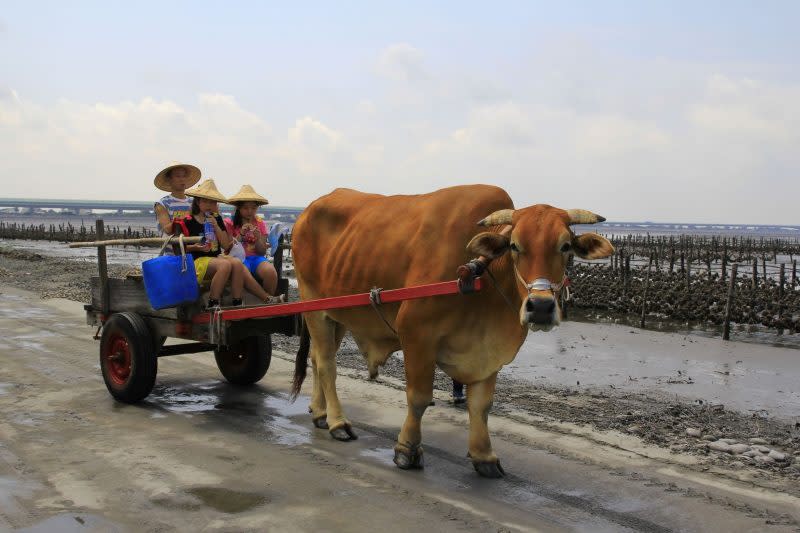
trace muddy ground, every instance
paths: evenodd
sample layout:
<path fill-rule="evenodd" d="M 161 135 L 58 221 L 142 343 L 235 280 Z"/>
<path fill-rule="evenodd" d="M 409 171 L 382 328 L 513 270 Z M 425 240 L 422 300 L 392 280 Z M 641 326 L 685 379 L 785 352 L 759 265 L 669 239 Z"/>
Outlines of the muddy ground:
<path fill-rule="evenodd" d="M 435 391 L 436 404 L 426 411 L 423 426 L 425 469 L 405 472 L 392 465 L 392 448 L 406 412 L 402 381 L 384 374 L 378 382 L 364 379 L 364 370 L 340 367 L 336 389 L 359 437 L 348 444 L 333 440 L 326 431 L 313 428 L 308 412 L 310 385 L 307 381 L 296 403 L 288 401 L 293 365 L 292 354 L 275 350 L 267 376 L 253 387 L 235 387 L 222 380 L 210 353 L 160 358 L 155 388 L 147 399 L 133 406 L 115 402 L 106 391 L 98 368 L 98 349 L 80 303 L 61 299 L 39 299 L 36 294 L 0 282 L 0 363 L 0 531 L 154 531 L 306 531 L 401 532 L 419 530 L 453 531 L 706 532 L 797 532 L 800 527 L 800 501 L 786 480 L 753 476 L 753 471 L 709 464 L 706 457 L 673 452 L 647 443 L 634 433 L 606 430 L 532 414 L 506 403 L 489 417 L 493 446 L 508 474 L 501 481 L 479 478 L 465 455 L 468 436 L 466 412 L 449 404 L 447 392 Z"/>
<path fill-rule="evenodd" d="M 702 470 L 717 468 L 734 471 L 759 485 L 780 487 L 789 494 L 800 496 L 800 417 L 779 420 L 756 413 L 737 412 L 716 404 L 688 402 L 679 398 L 665 398 L 663 394 L 633 393 L 610 389 L 588 391 L 584 389 L 518 379 L 508 372 L 500 372 L 493 412 L 544 427 L 565 423 L 600 431 L 619 431 L 636 437 L 646 444 L 660 447 L 675 455 L 689 455 L 699 460 L 695 468 Z M 88 278 L 96 274 L 96 262 L 67 260 L 0 248 L 0 282 L 33 291 L 45 298 L 64 298 L 85 303 L 89 298 Z M 336 360 L 341 368 L 351 370 L 350 377 L 367 380 L 366 363 L 351 339 L 346 338 Z M 381 370 L 381 384 L 402 389 L 404 376 L 401 356 L 396 353 Z M 774 452 L 772 461 L 760 457 L 768 453 L 731 453 L 719 439 L 755 447 L 763 446 Z M 274 336 L 274 350 L 291 354 L 297 351 L 297 339 Z M 452 381 L 437 370 L 436 390 L 449 394 Z M 129 267 L 111 265 L 110 276 L 121 276 L 130 271 Z"/>

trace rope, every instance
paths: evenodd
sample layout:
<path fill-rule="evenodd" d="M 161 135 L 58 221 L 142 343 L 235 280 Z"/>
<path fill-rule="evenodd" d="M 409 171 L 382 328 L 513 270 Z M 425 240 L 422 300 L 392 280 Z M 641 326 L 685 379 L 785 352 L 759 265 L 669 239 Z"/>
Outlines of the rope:
<path fill-rule="evenodd" d="M 394 335 L 399 336 L 398 332 L 397 332 L 387 320 L 383 314 L 380 309 L 381 301 L 380 294 L 383 289 L 379 288 L 374 288 L 370 290 L 369 297 L 370 303 L 372 307 L 387 327 L 388 329 L 392 331 Z"/>
<path fill-rule="evenodd" d="M 487 268 L 486 270 L 495 288 L 504 300 L 508 306 L 512 311 L 516 313 L 517 311 L 507 296 L 499 287 L 495 278 L 490 269 Z"/>

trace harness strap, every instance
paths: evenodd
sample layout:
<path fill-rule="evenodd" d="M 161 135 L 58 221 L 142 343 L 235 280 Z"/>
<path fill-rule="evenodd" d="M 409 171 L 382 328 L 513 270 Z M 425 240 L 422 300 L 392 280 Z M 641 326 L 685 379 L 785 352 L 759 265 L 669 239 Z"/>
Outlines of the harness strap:
<path fill-rule="evenodd" d="M 538 278 L 530 283 L 526 283 L 524 279 L 519 272 L 515 263 L 513 266 L 517 279 L 524 288 L 526 288 L 529 294 L 533 290 L 550 290 L 554 295 L 559 294 L 562 289 L 565 289 L 565 296 L 564 301 L 568 301 L 571 297 L 569 287 L 569 278 L 565 273 L 560 283 L 557 284 L 545 278 Z"/>
<path fill-rule="evenodd" d="M 490 269 L 486 268 L 486 272 L 489 276 L 495 288 L 500 295 L 511 310 L 516 313 L 517 311 L 512 303 L 506 294 L 502 291 L 497 283 L 496 279 Z"/>
<path fill-rule="evenodd" d="M 398 333 L 387 320 L 380 309 L 381 301 L 380 294 L 383 289 L 381 288 L 374 288 L 370 290 L 369 296 L 369 300 L 372 307 L 387 327 L 390 330 L 397 336 L 399 336 Z"/>

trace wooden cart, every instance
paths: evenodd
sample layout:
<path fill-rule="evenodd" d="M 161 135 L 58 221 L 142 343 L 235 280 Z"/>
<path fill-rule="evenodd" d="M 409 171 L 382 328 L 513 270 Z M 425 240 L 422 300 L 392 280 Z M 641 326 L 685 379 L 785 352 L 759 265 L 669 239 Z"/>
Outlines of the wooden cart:
<path fill-rule="evenodd" d="M 108 278 L 105 246 L 98 246 L 99 276 L 91 278 L 91 303 L 84 306 L 88 324 L 99 327 L 95 338 L 100 340 L 100 365 L 105 384 L 113 397 L 123 402 L 134 403 L 148 396 L 154 386 L 159 358 L 172 355 L 213 352 L 219 369 L 228 382 L 238 385 L 248 385 L 258 381 L 268 372 L 272 350 L 271 335 L 276 333 L 289 336 L 299 334 L 301 315 L 292 315 L 219 322 L 214 322 L 204 309 L 202 298 L 193 304 L 155 311 L 150 305 L 141 275 L 130 275 L 125 278 Z M 282 264 L 285 248 L 282 238 L 275 253 L 274 265 L 278 273 L 278 290 L 288 300 L 289 281 L 282 276 Z M 168 337 L 189 341 L 164 345 Z M 98 239 L 103 239 L 103 222 L 98 220 Z"/>
<path fill-rule="evenodd" d="M 194 304 L 155 311 L 150 305 L 141 275 L 123 278 L 108 278 L 105 245 L 98 245 L 99 276 L 92 278 L 92 302 L 86 305 L 87 323 L 98 328 L 95 338 L 100 340 L 100 366 L 105 383 L 111 395 L 121 402 L 135 403 L 149 395 L 155 383 L 159 357 L 213 351 L 219 369 L 226 380 L 235 385 L 250 385 L 262 379 L 269 368 L 272 350 L 271 334 L 279 334 L 289 336 L 298 335 L 302 328 L 302 313 L 324 310 L 371 306 L 377 310 L 381 304 L 420 298 L 476 292 L 481 289 L 481 278 L 463 274 L 469 270 L 459 269 L 459 279 L 410 287 L 385 290 L 375 288 L 371 292 L 303 301 L 239 307 L 222 307 L 211 312 L 204 309 L 202 297 Z M 289 281 L 281 276 L 285 246 L 282 238 L 274 255 L 274 265 L 278 273 L 278 289 L 288 302 Z M 103 242 L 103 221 L 97 220 L 97 238 Z M 189 341 L 165 345 L 168 337 Z"/>

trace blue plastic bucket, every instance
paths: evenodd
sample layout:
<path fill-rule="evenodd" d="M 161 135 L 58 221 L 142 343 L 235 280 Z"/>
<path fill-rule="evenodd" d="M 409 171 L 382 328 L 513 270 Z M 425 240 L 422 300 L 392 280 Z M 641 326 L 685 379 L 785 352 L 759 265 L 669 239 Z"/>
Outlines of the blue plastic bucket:
<path fill-rule="evenodd" d="M 193 302 L 199 298 L 199 289 L 192 254 L 186 254 L 185 259 L 186 269 L 182 269 L 184 263 L 182 255 L 161 256 L 143 262 L 142 267 L 145 289 L 151 305 L 154 309 L 163 309 Z"/>

